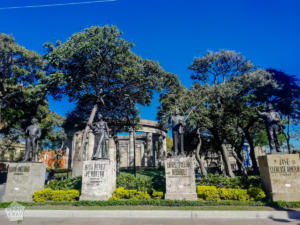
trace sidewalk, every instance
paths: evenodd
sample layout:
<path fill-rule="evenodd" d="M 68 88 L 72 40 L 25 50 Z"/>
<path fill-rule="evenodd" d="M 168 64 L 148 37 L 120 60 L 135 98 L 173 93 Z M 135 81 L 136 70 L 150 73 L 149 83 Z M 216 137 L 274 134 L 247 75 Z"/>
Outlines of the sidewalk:
<path fill-rule="evenodd" d="M 300 211 L 229 211 L 220 211 L 216 210 L 212 211 L 206 210 L 151 210 L 25 210 L 24 218 L 132 218 L 137 218 L 168 219 L 268 219 L 272 218 L 273 219 L 300 220 Z M 0 217 L 6 217 L 5 211 L 1 209 L 0 213 Z"/>

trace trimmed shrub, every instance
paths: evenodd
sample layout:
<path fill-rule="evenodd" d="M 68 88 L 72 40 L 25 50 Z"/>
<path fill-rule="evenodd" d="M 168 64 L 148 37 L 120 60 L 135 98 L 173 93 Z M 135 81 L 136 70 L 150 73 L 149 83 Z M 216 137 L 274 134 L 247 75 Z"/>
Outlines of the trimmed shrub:
<path fill-rule="evenodd" d="M 235 200 L 244 201 L 249 200 L 249 195 L 247 194 L 247 190 L 241 189 L 221 188 L 219 189 L 218 189 L 220 197 L 223 200 Z"/>
<path fill-rule="evenodd" d="M 44 186 L 47 188 L 49 188 L 55 190 L 70 190 L 75 189 L 81 191 L 82 178 L 80 177 L 73 177 L 75 178 L 71 178 L 60 180 L 51 180 L 48 185 Z"/>
<path fill-rule="evenodd" d="M 252 187 L 248 189 L 247 192 L 250 197 L 251 200 L 260 201 L 264 199 L 265 199 L 266 195 L 262 189 L 257 187 Z"/>
<path fill-rule="evenodd" d="M 135 190 L 145 192 L 150 192 L 152 189 L 152 181 L 150 177 L 141 175 L 137 175 L 137 177 L 134 176 L 128 173 L 121 173 L 117 178 L 117 187 L 123 187 L 126 189 L 131 190 Z"/>
<path fill-rule="evenodd" d="M 251 200 L 252 201 L 259 201 L 263 200 L 266 196 L 262 189 L 255 187 L 249 188 L 248 190 L 244 189 L 223 188 L 218 188 L 214 186 L 197 186 L 197 193 L 200 200 L 206 200 L 217 201 L 221 199 L 222 200 L 230 200 L 247 201 Z"/>
<path fill-rule="evenodd" d="M 47 188 L 42 190 L 36 191 L 33 195 L 33 200 L 36 202 L 40 202 L 53 201 L 57 202 L 66 201 L 74 201 L 79 198 L 79 191 L 77 190 L 53 190 L 49 188 Z"/>
<path fill-rule="evenodd" d="M 164 195 L 164 193 L 162 192 L 157 191 L 153 190 L 152 195 L 151 195 L 153 199 L 162 199 Z"/>
<path fill-rule="evenodd" d="M 114 192 L 111 198 L 109 199 L 112 200 L 128 199 L 135 200 L 146 200 L 151 199 L 150 195 L 146 192 L 139 191 L 135 190 L 127 190 L 123 187 L 118 187 Z"/>
<path fill-rule="evenodd" d="M 209 174 L 206 176 L 201 176 L 201 178 L 196 180 L 197 185 L 202 186 L 215 186 L 218 188 L 226 188 L 243 189 L 247 189 L 251 187 L 257 187 L 261 188 L 261 181 L 259 176 L 252 176 L 232 177 L 234 178 L 229 177 L 225 177 L 221 175 L 215 174 Z"/>
<path fill-rule="evenodd" d="M 197 192 L 198 198 L 210 201 L 216 201 L 220 200 L 218 189 L 214 186 L 197 186 Z"/>

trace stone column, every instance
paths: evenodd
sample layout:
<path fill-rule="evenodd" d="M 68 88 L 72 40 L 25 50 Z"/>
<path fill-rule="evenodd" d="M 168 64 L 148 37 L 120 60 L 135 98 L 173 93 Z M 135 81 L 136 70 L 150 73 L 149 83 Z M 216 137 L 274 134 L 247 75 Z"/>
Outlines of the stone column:
<path fill-rule="evenodd" d="M 109 158 L 110 160 L 117 161 L 116 158 L 116 145 L 115 140 L 111 137 L 110 139 L 109 137 L 108 144 L 108 152 Z"/>
<path fill-rule="evenodd" d="M 129 152 L 128 156 L 129 162 L 128 166 L 130 167 L 133 166 L 134 162 L 134 148 L 135 150 L 134 141 L 134 131 L 130 131 L 129 134 Z"/>
<path fill-rule="evenodd" d="M 159 150 L 158 155 L 157 159 L 158 157 L 158 162 L 159 166 L 162 166 L 164 163 L 163 162 L 167 153 L 166 138 L 165 134 L 163 134 L 159 136 Z"/>
<path fill-rule="evenodd" d="M 73 141 L 73 147 L 74 151 L 72 153 L 72 177 L 81 176 L 82 174 L 82 156 L 82 152 L 80 152 L 80 150 L 82 142 L 82 131 L 75 133 Z"/>
<path fill-rule="evenodd" d="M 153 139 L 153 134 L 148 132 L 147 134 L 146 132 L 146 142 L 147 140 L 146 146 L 147 150 L 146 148 L 145 162 L 145 166 L 151 166 L 152 162 L 151 163 L 153 144 L 153 142 L 152 137 Z"/>
<path fill-rule="evenodd" d="M 141 144 L 141 166 L 145 166 L 145 144 L 143 141 Z"/>
<path fill-rule="evenodd" d="M 158 151 L 156 143 L 157 141 L 157 137 L 155 134 L 155 138 L 152 139 L 153 143 L 152 141 L 152 147 L 153 145 L 152 150 L 152 166 L 157 166 L 158 159 L 157 161 L 158 154 L 157 154 L 158 152 L 156 151 Z"/>

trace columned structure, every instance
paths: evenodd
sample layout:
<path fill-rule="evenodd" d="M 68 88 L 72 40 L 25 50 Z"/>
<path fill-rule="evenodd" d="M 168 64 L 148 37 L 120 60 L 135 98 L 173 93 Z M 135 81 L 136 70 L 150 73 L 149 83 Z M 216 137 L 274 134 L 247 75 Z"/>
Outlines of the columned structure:
<path fill-rule="evenodd" d="M 135 152 L 136 166 L 147 166 L 149 167 L 163 165 L 165 155 L 167 150 L 166 141 L 166 132 L 160 129 L 157 122 L 148 120 L 140 120 L 139 127 L 136 131 L 130 131 L 128 135 L 118 135 L 117 137 L 119 145 L 118 145 L 117 149 L 120 160 L 119 161 L 119 167 L 130 167 L 134 165 L 134 150 Z"/>
<path fill-rule="evenodd" d="M 148 120 L 140 120 L 139 125 L 139 129 L 129 131 L 128 135 L 115 135 L 108 140 L 107 144 L 109 149 L 108 153 L 111 160 L 115 160 L 117 163 L 117 168 L 124 167 L 134 167 L 134 157 L 135 159 L 135 165 L 138 166 L 151 166 L 149 167 L 163 165 L 165 156 L 167 151 L 166 140 L 166 131 L 160 129 L 157 122 Z M 80 147 L 82 143 L 82 137 L 83 131 L 79 131 L 74 134 L 72 142 L 69 151 L 71 160 L 70 165 L 72 168 L 72 176 L 81 176 L 82 172 L 83 161 L 91 158 L 94 145 L 94 138 L 93 133 L 89 131 L 85 142 L 84 153 L 80 152 Z"/>

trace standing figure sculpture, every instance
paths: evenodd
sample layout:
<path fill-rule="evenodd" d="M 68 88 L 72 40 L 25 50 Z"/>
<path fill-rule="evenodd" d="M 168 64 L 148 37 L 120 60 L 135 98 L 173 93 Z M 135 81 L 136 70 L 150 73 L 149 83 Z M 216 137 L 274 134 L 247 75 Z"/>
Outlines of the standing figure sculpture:
<path fill-rule="evenodd" d="M 268 103 L 270 104 L 267 105 L 266 112 L 258 112 L 259 115 L 265 120 L 267 133 L 269 142 L 270 149 L 270 153 L 272 154 L 280 152 L 280 147 L 278 139 L 278 135 L 280 130 L 280 127 L 279 123 L 281 119 L 279 113 L 274 111 L 272 104 Z"/>
<path fill-rule="evenodd" d="M 171 116 L 169 122 L 171 123 L 172 127 L 173 146 L 173 150 L 175 155 L 178 155 L 178 148 L 180 148 L 180 155 L 184 155 L 184 132 L 185 120 L 183 116 L 179 115 L 179 112 L 177 108 L 175 111 L 175 115 Z"/>
<path fill-rule="evenodd" d="M 109 134 L 109 129 L 107 124 L 103 119 L 103 118 L 102 114 L 98 113 L 97 115 L 98 121 L 94 123 L 90 124 L 88 124 L 93 133 L 95 137 L 93 154 L 92 159 L 92 160 L 103 159 L 108 159 L 108 153 L 106 143 L 107 138 L 108 140 Z"/>
<path fill-rule="evenodd" d="M 37 161 L 38 151 L 37 153 L 38 145 L 38 140 L 41 136 L 41 129 L 38 125 L 37 122 L 39 121 L 35 118 L 33 118 L 31 122 L 32 122 L 32 124 L 26 128 L 25 134 L 26 138 L 26 150 L 24 160 L 23 160 L 24 162 L 29 161 L 37 162 L 38 160 Z"/>

